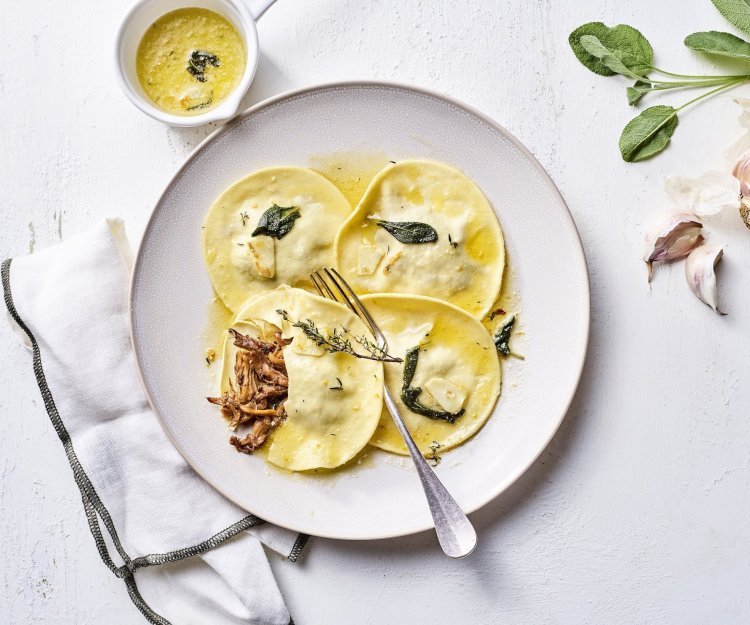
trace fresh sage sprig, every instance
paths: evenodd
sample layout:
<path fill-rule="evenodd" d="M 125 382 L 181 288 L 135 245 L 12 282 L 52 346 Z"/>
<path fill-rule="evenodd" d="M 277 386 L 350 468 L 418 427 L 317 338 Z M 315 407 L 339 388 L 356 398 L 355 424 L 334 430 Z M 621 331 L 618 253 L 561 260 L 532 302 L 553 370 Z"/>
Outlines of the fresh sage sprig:
<path fill-rule="evenodd" d="M 750 74 L 714 75 L 685 75 L 662 70 L 655 65 L 653 47 L 641 32 L 629 25 L 618 25 L 611 28 L 600 22 L 592 22 L 578 27 L 569 35 L 569 43 L 577 59 L 591 71 L 602 76 L 620 75 L 635 81 L 625 89 L 629 105 L 635 105 L 650 92 L 694 88 L 703 88 L 708 90 L 678 107 L 659 105 L 646 108 L 626 125 L 620 136 L 619 147 L 623 159 L 629 163 L 652 158 L 667 147 L 679 123 L 678 114 L 687 107 L 724 90 L 730 89 L 750 80 Z M 684 43 L 688 48 L 704 54 L 730 58 L 750 63 L 750 42 L 727 32 L 708 31 L 694 33 L 686 37 Z M 711 0 L 720 13 L 739 29 L 750 34 L 750 0 Z"/>

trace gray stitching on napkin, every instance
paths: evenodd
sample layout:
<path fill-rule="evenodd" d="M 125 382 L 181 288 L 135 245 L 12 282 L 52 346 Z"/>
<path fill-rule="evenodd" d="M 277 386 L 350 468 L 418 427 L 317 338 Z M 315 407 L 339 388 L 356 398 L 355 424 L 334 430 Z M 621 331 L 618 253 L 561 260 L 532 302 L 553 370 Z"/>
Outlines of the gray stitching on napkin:
<path fill-rule="evenodd" d="M 266 522 L 253 515 L 249 515 L 205 541 L 196 545 L 162 554 L 152 554 L 131 559 L 122 546 L 110 514 L 100 499 L 78 459 L 69 434 L 58 411 L 44 374 L 39 345 L 31 331 L 19 315 L 13 301 L 10 284 L 10 270 L 12 259 L 5 259 L 0 269 L 5 303 L 9 314 L 28 337 L 32 347 L 33 369 L 48 415 L 61 441 L 73 472 L 75 481 L 80 491 L 87 520 L 98 551 L 103 562 L 118 577 L 124 579 L 131 600 L 149 622 L 155 625 L 172 625 L 169 621 L 152 610 L 140 594 L 134 578 L 135 571 L 139 568 L 172 562 L 203 553 L 219 545 L 246 529 Z M 118 567 L 111 558 L 97 516 L 102 520 L 124 564 Z M 297 547 L 304 535 L 299 535 L 289 558 L 294 562 L 306 539 Z"/>
<path fill-rule="evenodd" d="M 244 530 L 265 523 L 265 521 L 253 515 L 248 516 L 222 531 L 205 541 L 194 546 L 169 552 L 165 554 L 152 554 L 137 558 L 132 561 L 135 569 L 147 566 L 160 565 L 165 563 L 172 562 L 203 553 L 215 547 Z"/>
<path fill-rule="evenodd" d="M 308 534 L 300 533 L 297 538 L 287 559 L 292 562 L 297 562 L 300 555 L 310 537 Z"/>
<path fill-rule="evenodd" d="M 129 557 L 122 546 L 111 518 L 110 514 L 99 498 L 88 477 L 82 467 L 73 448 L 72 441 L 58 412 L 43 370 L 40 351 L 37 341 L 26 324 L 19 316 L 14 304 L 10 287 L 10 273 L 11 259 L 7 259 L 3 262 L 1 272 L 5 303 L 9 313 L 13 319 L 28 337 L 32 347 L 33 359 L 33 368 L 45 407 L 55 430 L 62 443 L 86 507 L 90 526 L 94 523 L 99 527 L 94 515 L 92 518 L 90 509 L 93 508 L 102 520 L 118 552 L 125 562 L 129 562 Z M 104 561 L 111 570 L 117 571 L 110 557 Z M 95 539 L 103 540 L 99 530 L 99 537 L 95 535 Z"/>

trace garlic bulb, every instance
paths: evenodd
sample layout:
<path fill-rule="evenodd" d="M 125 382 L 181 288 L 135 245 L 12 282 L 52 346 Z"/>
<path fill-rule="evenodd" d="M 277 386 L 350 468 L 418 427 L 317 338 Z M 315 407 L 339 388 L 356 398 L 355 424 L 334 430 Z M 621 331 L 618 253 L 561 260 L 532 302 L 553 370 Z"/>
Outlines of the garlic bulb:
<path fill-rule="evenodd" d="M 715 268 L 723 255 L 723 245 L 705 245 L 696 248 L 689 254 L 685 266 L 686 278 L 690 288 L 696 296 L 708 305 L 716 312 L 720 314 L 727 314 L 718 310 L 717 299 L 717 290 Z"/>
<path fill-rule="evenodd" d="M 677 213 L 668 216 L 660 222 L 651 227 L 646 233 L 647 249 L 644 258 L 649 270 L 648 279 L 651 281 L 653 262 L 669 262 L 686 256 L 704 240 L 701 231 L 703 225 L 697 216 L 691 213 Z"/>
<path fill-rule="evenodd" d="M 740 181 L 740 205 L 739 209 L 741 217 L 746 226 L 750 229 L 750 151 L 743 154 L 736 162 L 732 171 L 732 175 Z"/>

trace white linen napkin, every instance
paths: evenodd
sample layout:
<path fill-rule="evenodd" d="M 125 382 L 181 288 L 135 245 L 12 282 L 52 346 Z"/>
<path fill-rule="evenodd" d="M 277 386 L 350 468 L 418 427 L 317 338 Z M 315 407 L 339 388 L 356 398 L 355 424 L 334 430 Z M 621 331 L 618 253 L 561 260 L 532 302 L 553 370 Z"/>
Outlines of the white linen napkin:
<path fill-rule="evenodd" d="M 233 505 L 198 476 L 171 445 L 151 409 L 139 380 L 129 334 L 128 290 L 132 256 L 121 220 L 107 220 L 88 232 L 70 238 L 56 246 L 34 254 L 6 261 L 2 267 L 2 283 L 9 316 L 33 353 L 33 367 L 49 415 L 64 447 L 81 493 L 87 518 L 103 561 L 125 584 L 132 600 L 151 624 L 289 625 L 290 619 L 260 542 L 295 561 L 308 537 L 272 526 Z"/>

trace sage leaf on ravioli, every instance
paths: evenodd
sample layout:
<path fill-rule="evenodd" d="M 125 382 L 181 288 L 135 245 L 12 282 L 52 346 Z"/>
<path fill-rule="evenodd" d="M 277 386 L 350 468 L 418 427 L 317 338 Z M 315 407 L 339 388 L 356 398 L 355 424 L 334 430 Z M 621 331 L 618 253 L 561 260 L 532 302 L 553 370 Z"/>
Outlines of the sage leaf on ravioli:
<path fill-rule="evenodd" d="M 452 423 L 444 419 L 428 417 L 410 410 L 402 395 L 404 379 L 404 363 L 388 363 L 384 365 L 385 381 L 416 444 L 423 454 L 431 453 L 435 442 L 441 452 L 461 444 L 475 434 L 492 414 L 501 390 L 501 369 L 493 340 L 481 323 L 466 312 L 446 302 L 427 297 L 392 294 L 374 294 L 361 297 L 362 301 L 378 324 L 387 339 L 389 353 L 403 359 L 409 350 L 419 346 L 419 356 L 416 368 L 409 382 L 409 387 L 422 389 L 418 401 L 438 413 L 447 412 L 458 415 Z M 370 444 L 390 452 L 407 455 L 407 449 L 388 411 L 384 409 Z"/>
<path fill-rule="evenodd" d="M 424 160 L 407 160 L 387 167 L 375 176 L 355 210 L 342 226 L 336 238 L 335 251 L 337 269 L 358 293 L 400 293 L 432 296 L 450 302 L 480 319 L 487 313 L 500 290 L 505 262 L 505 253 L 503 233 L 493 208 L 477 185 L 457 169 L 441 163 Z M 427 225 L 437 234 L 413 243 L 404 242 L 380 225 L 385 223 Z"/>
<path fill-rule="evenodd" d="M 313 270 L 333 264 L 333 242 L 336 232 L 352 210 L 348 201 L 335 185 L 317 172 L 301 167 L 273 167 L 254 172 L 231 185 L 216 199 L 206 215 L 203 230 L 203 252 L 210 279 L 218 296 L 231 311 L 235 312 L 248 297 L 285 284 L 314 291 L 309 275 Z"/>

